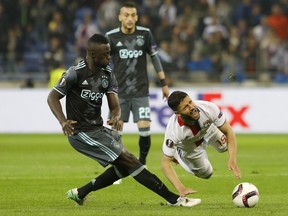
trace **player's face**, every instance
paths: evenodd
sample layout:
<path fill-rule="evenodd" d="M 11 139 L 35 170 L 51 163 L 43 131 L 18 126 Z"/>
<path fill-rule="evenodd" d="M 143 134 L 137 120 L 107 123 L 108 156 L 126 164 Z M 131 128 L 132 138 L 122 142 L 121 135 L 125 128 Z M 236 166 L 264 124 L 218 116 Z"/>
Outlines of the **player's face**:
<path fill-rule="evenodd" d="M 121 26 L 124 31 L 129 31 L 127 32 L 134 30 L 136 22 L 138 21 L 138 17 L 136 8 L 132 8 L 122 7 L 120 11 L 120 13 L 118 17 L 119 21 L 121 22 Z"/>
<path fill-rule="evenodd" d="M 88 54 L 87 58 L 89 59 L 90 57 L 94 65 L 99 67 L 103 67 L 107 66 L 110 62 L 110 57 L 111 59 L 110 53 L 111 51 L 110 44 L 91 44 L 88 50 Z"/>
<path fill-rule="evenodd" d="M 179 113 L 181 117 L 184 121 L 184 119 L 189 120 L 195 121 L 199 119 L 200 117 L 199 111 L 198 110 L 196 106 L 192 100 L 191 100 L 189 96 L 188 96 L 184 98 L 179 105 L 178 110 L 178 115 Z"/>

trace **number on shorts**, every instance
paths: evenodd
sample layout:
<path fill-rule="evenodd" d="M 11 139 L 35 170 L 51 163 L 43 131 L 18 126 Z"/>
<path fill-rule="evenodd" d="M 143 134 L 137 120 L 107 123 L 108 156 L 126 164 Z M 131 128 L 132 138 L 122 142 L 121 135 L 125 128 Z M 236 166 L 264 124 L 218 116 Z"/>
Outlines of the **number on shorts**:
<path fill-rule="evenodd" d="M 221 140 L 217 140 L 217 141 L 220 145 L 224 145 L 226 142 L 226 136 L 223 134 L 220 139 Z"/>
<path fill-rule="evenodd" d="M 139 118 L 142 119 L 149 119 L 150 117 L 150 108 L 148 107 L 140 107 L 139 110 Z"/>

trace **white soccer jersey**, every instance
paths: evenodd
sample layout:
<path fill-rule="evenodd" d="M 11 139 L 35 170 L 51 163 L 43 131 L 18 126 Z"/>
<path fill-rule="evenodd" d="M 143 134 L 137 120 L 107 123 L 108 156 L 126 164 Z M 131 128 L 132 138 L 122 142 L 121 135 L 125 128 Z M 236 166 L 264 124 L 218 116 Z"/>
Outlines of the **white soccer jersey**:
<path fill-rule="evenodd" d="M 173 157 L 177 159 L 179 157 L 184 158 L 189 158 L 197 156 L 197 152 L 200 154 L 208 145 L 217 142 L 220 138 L 219 136 L 223 135 L 218 128 L 224 124 L 226 120 L 225 116 L 219 108 L 213 103 L 206 101 L 195 100 L 194 102 L 196 106 L 200 113 L 200 119 L 192 126 L 188 126 L 183 123 L 180 118 L 176 115 L 171 116 L 166 129 L 164 142 L 162 148 L 163 152 L 166 156 Z"/>

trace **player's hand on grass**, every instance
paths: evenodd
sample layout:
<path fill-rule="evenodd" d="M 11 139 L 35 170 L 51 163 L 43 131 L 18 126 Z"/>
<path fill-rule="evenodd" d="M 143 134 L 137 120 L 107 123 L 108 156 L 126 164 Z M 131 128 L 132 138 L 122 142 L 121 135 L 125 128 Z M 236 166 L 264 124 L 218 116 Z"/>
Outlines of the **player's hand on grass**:
<path fill-rule="evenodd" d="M 240 179 L 241 177 L 241 173 L 239 168 L 236 162 L 237 161 L 231 160 L 229 160 L 227 165 L 227 169 L 230 171 L 234 171 L 233 172 L 236 178 Z"/>
<path fill-rule="evenodd" d="M 183 197 L 188 196 L 186 195 L 197 193 L 197 191 L 190 188 L 185 188 L 187 187 L 183 188 L 182 188 L 178 191 L 180 196 Z"/>
<path fill-rule="evenodd" d="M 77 121 L 71 120 L 66 120 L 62 122 L 61 123 L 62 129 L 65 136 L 70 136 L 74 134 L 74 128 L 73 124 L 77 123 Z"/>

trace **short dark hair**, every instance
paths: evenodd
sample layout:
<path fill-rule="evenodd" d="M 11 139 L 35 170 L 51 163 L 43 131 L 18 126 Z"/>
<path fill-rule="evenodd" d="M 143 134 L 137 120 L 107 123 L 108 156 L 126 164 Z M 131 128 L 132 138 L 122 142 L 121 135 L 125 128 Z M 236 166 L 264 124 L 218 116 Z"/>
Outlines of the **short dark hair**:
<path fill-rule="evenodd" d="M 103 44 L 108 44 L 109 42 L 108 40 L 104 35 L 95 33 L 95 34 L 91 36 L 88 40 L 88 43 L 92 43 L 90 42 L 94 43 Z"/>
<path fill-rule="evenodd" d="M 136 4 L 131 1 L 130 1 L 123 3 L 121 6 L 121 8 L 125 7 L 130 8 L 136 8 Z"/>
<path fill-rule="evenodd" d="M 169 95 L 168 100 L 168 105 L 173 111 L 177 111 L 179 106 L 179 105 L 184 98 L 188 96 L 188 94 L 182 91 L 175 91 Z"/>

